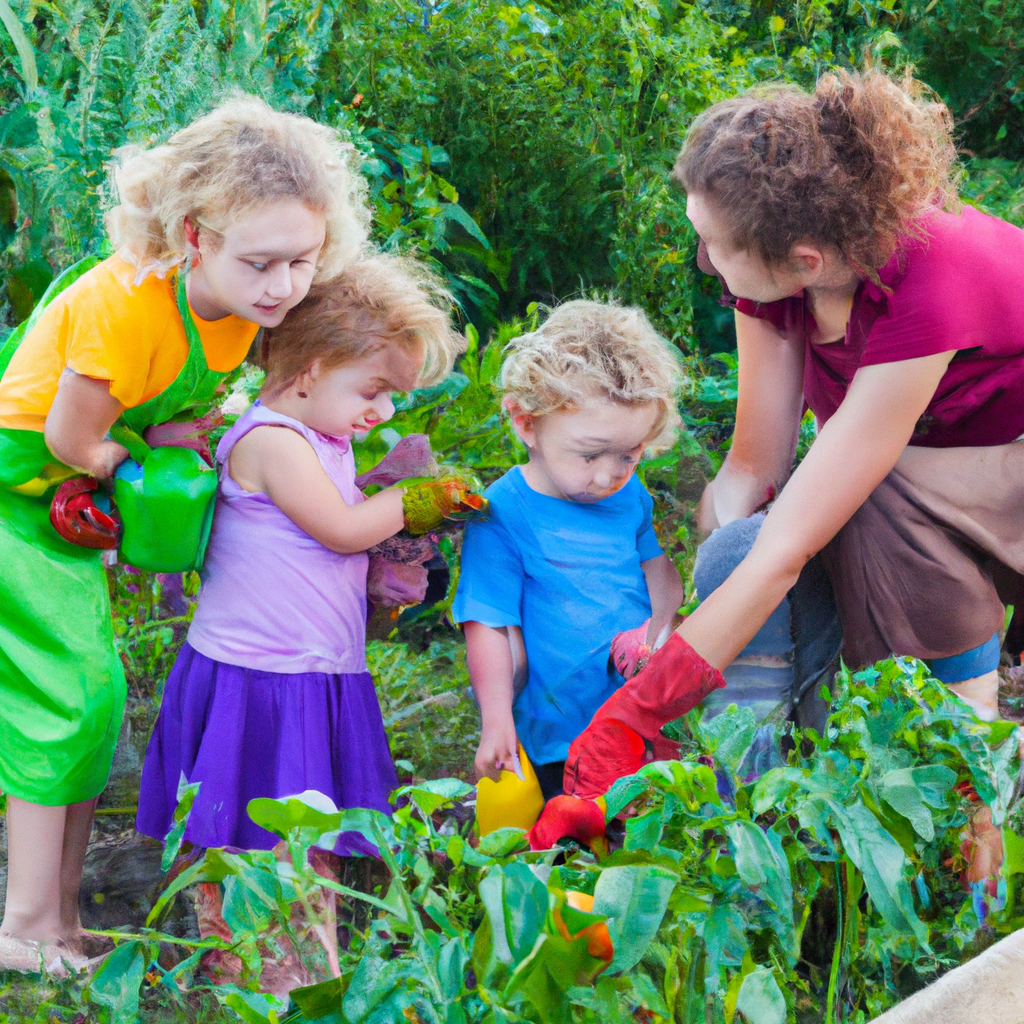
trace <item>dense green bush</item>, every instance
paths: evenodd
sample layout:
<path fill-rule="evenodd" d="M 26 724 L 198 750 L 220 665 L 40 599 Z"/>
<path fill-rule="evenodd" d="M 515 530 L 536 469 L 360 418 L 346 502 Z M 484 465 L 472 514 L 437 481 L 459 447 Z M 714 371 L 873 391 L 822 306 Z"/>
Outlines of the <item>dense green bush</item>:
<path fill-rule="evenodd" d="M 978 156 L 1020 160 L 1024 136 L 1019 54 L 1024 22 L 1020 0 L 1002 3 L 902 0 L 688 3 L 671 0 L 593 0 L 517 6 L 494 2 L 407 0 L 73 0 L 63 3 L 12 0 L 12 20 L 25 32 L 20 51 L 9 32 L 0 33 L 0 196 L 0 274 L 6 287 L 9 322 L 22 318 L 53 270 L 102 245 L 101 208 L 109 200 L 103 167 L 117 145 L 160 140 L 234 86 L 259 93 L 281 107 L 303 111 L 343 130 L 367 157 L 382 243 L 416 245 L 444 264 L 470 318 L 486 332 L 498 316 L 521 315 L 529 300 L 552 301 L 586 289 L 616 289 L 623 299 L 643 304 L 669 336 L 695 350 L 694 316 L 705 350 L 729 349 L 731 325 L 716 309 L 707 282 L 694 280 L 693 238 L 667 174 L 687 123 L 707 104 L 759 80 L 782 78 L 809 84 L 831 64 L 910 63 L 953 105 L 967 148 Z"/>

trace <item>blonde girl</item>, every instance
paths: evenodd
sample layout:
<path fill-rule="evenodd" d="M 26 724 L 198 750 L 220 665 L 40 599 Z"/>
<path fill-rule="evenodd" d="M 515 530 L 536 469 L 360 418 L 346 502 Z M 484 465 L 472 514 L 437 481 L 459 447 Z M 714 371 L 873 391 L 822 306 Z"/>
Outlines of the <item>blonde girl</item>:
<path fill-rule="evenodd" d="M 100 548 L 112 546 L 108 522 L 88 497 L 94 482 L 75 483 L 76 501 L 51 505 L 57 486 L 74 477 L 109 478 L 128 453 L 107 435 L 116 422 L 138 432 L 209 404 L 219 381 L 242 362 L 260 327 L 277 327 L 318 276 L 334 275 L 355 257 L 368 235 L 363 184 L 333 132 L 303 117 L 275 112 L 256 98 L 233 98 L 152 150 L 124 150 L 114 174 L 120 200 L 106 220 L 116 255 L 58 280 L 24 330 L 16 333 L 0 355 L 0 625 L 0 787 L 7 794 L 9 867 L 5 914 L 0 930 L 0 969 L 60 968 L 61 957 L 74 963 L 84 949 L 77 897 L 95 803 L 106 782 L 123 710 L 126 683 L 115 649 Z"/>

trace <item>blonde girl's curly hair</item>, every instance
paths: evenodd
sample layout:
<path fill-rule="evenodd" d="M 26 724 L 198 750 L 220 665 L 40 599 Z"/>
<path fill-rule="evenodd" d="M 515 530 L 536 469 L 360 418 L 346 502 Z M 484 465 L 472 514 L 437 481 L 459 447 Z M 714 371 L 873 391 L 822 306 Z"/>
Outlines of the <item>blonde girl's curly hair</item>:
<path fill-rule="evenodd" d="M 267 398 L 281 393 L 316 362 L 328 370 L 361 359 L 394 344 L 408 350 L 421 343 L 425 356 L 418 383 L 421 387 L 440 382 L 450 373 L 456 356 L 467 347 L 465 339 L 451 328 L 450 317 L 455 302 L 437 275 L 411 257 L 369 253 L 353 261 L 338 276 L 314 283 L 307 295 L 278 326 L 264 331 L 258 360 L 267 372 L 262 391 Z"/>
<path fill-rule="evenodd" d="M 947 107 L 910 76 L 898 80 L 880 72 L 824 74 L 811 94 L 793 85 L 759 86 L 740 96 L 716 103 L 694 119 L 672 173 L 685 191 L 705 198 L 724 214 L 736 249 L 757 252 L 769 266 L 787 263 L 793 244 L 809 241 L 834 247 L 857 271 L 877 281 L 877 271 L 895 254 L 901 237 L 921 234 L 919 219 L 933 207 L 955 205 L 957 192 L 956 153 L 952 136 L 953 122 Z"/>
<path fill-rule="evenodd" d="M 118 254 L 138 268 L 138 280 L 153 272 L 162 275 L 182 263 L 187 252 L 184 223 L 186 215 L 217 235 L 244 215 L 280 199 L 295 199 L 326 217 L 326 236 L 318 261 L 317 277 L 334 277 L 358 254 L 368 237 L 370 216 L 366 200 L 366 183 L 358 170 L 354 147 L 341 141 L 335 131 L 300 115 L 278 112 L 256 97 L 243 95 L 229 99 L 152 149 L 125 147 L 118 151 L 112 175 L 121 202 L 106 214 L 107 231 Z"/>
<path fill-rule="evenodd" d="M 556 307 L 541 327 L 510 342 L 500 376 L 506 403 L 511 403 L 527 414 L 540 417 L 560 410 L 575 411 L 589 399 L 605 399 L 628 406 L 654 403 L 660 412 L 646 448 L 653 451 L 670 447 L 681 422 L 676 402 L 684 380 L 678 352 L 656 332 L 644 313 L 638 308 L 588 300 L 573 300 Z"/>

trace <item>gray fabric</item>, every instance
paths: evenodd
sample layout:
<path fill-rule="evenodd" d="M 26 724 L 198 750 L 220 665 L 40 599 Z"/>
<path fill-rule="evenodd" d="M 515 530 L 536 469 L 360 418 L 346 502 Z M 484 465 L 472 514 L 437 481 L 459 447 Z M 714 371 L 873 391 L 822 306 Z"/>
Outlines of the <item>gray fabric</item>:
<path fill-rule="evenodd" d="M 765 518 L 764 513 L 757 513 L 745 519 L 735 520 L 714 531 L 698 549 L 694 568 L 693 579 L 699 599 L 704 601 L 718 588 L 740 563 L 754 544 Z M 785 598 L 738 657 L 765 655 L 791 658 L 793 643 L 791 634 L 789 601 Z"/>

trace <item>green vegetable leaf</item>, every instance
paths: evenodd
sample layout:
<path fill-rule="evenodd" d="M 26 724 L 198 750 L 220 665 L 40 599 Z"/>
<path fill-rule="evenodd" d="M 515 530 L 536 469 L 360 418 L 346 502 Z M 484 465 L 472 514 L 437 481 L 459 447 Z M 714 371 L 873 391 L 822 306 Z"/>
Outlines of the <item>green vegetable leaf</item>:
<path fill-rule="evenodd" d="M 786 1024 L 787 1018 L 786 1000 L 771 970 L 767 968 L 760 968 L 747 975 L 742 982 L 736 1002 L 736 1009 L 749 1024 Z"/>
<path fill-rule="evenodd" d="M 608 916 L 607 923 L 614 950 L 614 956 L 609 969 L 613 971 L 628 971 L 639 962 L 660 926 L 673 891 L 679 880 L 679 876 L 658 865 L 626 865 L 606 868 L 600 872 L 594 893 L 593 913 Z"/>

